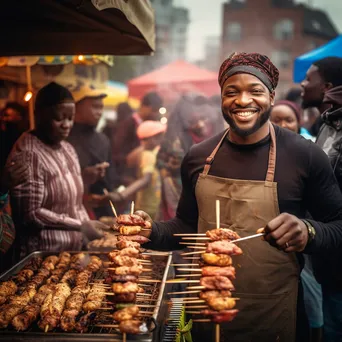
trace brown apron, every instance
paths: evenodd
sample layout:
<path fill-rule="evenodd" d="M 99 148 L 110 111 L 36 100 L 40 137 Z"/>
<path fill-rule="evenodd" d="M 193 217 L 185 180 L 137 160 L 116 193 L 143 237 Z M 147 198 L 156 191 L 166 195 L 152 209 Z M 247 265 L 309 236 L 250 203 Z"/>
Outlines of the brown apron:
<path fill-rule="evenodd" d="M 239 243 L 244 255 L 233 257 L 236 272 L 235 289 L 234 296 L 241 299 L 237 302 L 237 307 L 240 311 L 233 322 L 221 324 L 222 341 L 241 341 L 246 342 L 253 341 L 279 341 L 290 342 L 295 341 L 296 329 L 296 315 L 298 284 L 300 272 L 295 253 L 286 253 L 271 246 L 266 242 L 257 238 Z M 221 217 L 221 228 L 228 227 L 234 230 L 242 237 L 255 234 L 257 229 L 263 227 L 271 220 L 279 215 L 277 185 L 274 181 L 276 158 L 276 141 L 274 127 L 270 124 L 271 141 L 266 181 L 259 181 L 230 179 L 212 176 L 209 172 L 216 154 L 227 135 L 229 130 L 225 132 L 221 140 L 208 158 L 203 172 L 199 176 L 196 186 L 196 197 L 199 211 L 198 232 L 203 233 L 210 229 L 216 228 L 215 217 L 215 200 L 220 199 Z M 226 166 L 229 167 L 229 159 Z"/>

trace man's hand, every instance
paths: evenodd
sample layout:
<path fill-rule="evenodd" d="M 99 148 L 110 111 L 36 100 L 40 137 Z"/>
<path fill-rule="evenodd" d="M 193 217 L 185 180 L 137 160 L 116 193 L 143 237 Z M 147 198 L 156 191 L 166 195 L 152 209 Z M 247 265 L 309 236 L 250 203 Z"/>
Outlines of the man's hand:
<path fill-rule="evenodd" d="M 283 250 L 286 252 L 299 252 L 303 251 L 307 243 L 308 239 L 308 231 L 306 226 L 304 222 L 293 215 L 287 213 L 283 213 L 278 216 L 269 222 L 265 228 L 265 240 L 269 242 L 271 245 Z"/>
<path fill-rule="evenodd" d="M 145 212 L 140 210 L 135 212 L 134 213 L 134 214 L 139 216 L 143 218 L 146 221 L 150 222 L 152 226 L 153 219 L 152 221 L 151 217 Z M 142 230 L 139 234 L 148 238 L 150 237 L 152 230 L 153 229 L 148 229 L 150 230 Z"/>
<path fill-rule="evenodd" d="M 90 185 L 95 183 L 105 177 L 106 171 L 106 170 L 109 166 L 109 162 L 104 162 L 91 166 L 87 167 L 82 170 L 82 174 L 83 180 L 86 185 Z"/>

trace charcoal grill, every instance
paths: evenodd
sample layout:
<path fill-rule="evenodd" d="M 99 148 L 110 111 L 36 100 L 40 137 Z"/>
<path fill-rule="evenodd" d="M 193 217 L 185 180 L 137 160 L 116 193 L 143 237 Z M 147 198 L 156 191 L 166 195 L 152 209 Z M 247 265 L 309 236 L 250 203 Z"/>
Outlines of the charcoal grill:
<path fill-rule="evenodd" d="M 155 279 L 161 280 L 161 283 L 155 283 L 150 286 L 144 288 L 145 292 L 152 294 L 151 298 L 157 301 L 151 301 L 147 299 L 143 302 L 138 303 L 155 305 L 152 317 L 154 330 L 146 334 L 132 335 L 127 335 L 127 341 L 155 342 L 162 341 L 165 323 L 168 316 L 168 307 L 166 295 L 170 290 L 170 284 L 166 284 L 166 280 L 174 277 L 174 269 L 171 265 L 172 257 L 172 253 L 162 253 L 149 256 L 152 263 L 152 271 L 150 275 Z M 22 332 L 18 332 L 10 328 L 4 329 L 0 329 L 0 341 L 12 341 L 39 342 L 43 341 L 50 342 L 74 342 L 81 341 L 104 342 L 102 341 L 111 342 L 122 341 L 122 334 L 113 328 L 105 328 L 96 326 L 98 318 L 94 324 L 90 326 L 87 333 L 68 333 L 58 329 L 47 333 L 42 332 L 36 325 L 32 325 L 28 331 Z M 44 258 L 51 255 L 56 255 L 56 253 L 38 251 L 31 254 L 0 276 L 0 281 L 4 281 L 16 274 L 29 263 L 32 258 L 36 257 L 40 257 Z M 85 251 L 84 253 L 90 255 L 98 255 L 101 259 L 106 260 L 106 253 L 100 252 Z M 104 271 L 99 271 L 95 276 L 95 280 L 104 278 Z M 101 318 L 101 311 L 99 315 L 102 325 L 111 323 Z M 71 251 L 70 254 L 75 254 L 80 252 Z"/>

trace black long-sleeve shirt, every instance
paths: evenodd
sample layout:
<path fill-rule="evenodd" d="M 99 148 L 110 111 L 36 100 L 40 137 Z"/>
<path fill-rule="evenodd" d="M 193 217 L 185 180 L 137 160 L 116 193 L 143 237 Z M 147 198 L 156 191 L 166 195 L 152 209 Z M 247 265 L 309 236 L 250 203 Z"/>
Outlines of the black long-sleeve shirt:
<path fill-rule="evenodd" d="M 324 152 L 317 146 L 299 135 L 275 126 L 277 146 L 275 182 L 277 182 L 280 213 L 286 212 L 301 218 L 305 218 L 308 211 L 314 220 L 310 220 L 316 231 L 316 239 L 306 248 L 305 252 L 312 254 L 322 261 L 324 266 L 317 271 L 321 281 L 337 281 L 342 285 L 342 274 L 338 268 L 342 255 L 342 195 L 338 186 L 328 159 Z M 183 188 L 177 211 L 176 218 L 167 222 L 154 222 L 151 239 L 154 243 L 148 247 L 169 250 L 180 248 L 178 238 L 174 237 L 173 233 L 197 231 L 198 209 L 195 194 L 195 187 L 199 175 L 203 170 L 206 159 L 218 143 L 223 133 L 221 133 L 199 144 L 193 146 L 183 160 L 181 172 Z M 237 145 L 226 139 L 217 153 L 209 173 L 214 176 L 237 179 L 244 179 L 261 181 L 266 179 L 270 141 L 270 135 L 258 143 L 251 145 Z"/>
<path fill-rule="evenodd" d="M 106 173 L 104 178 L 89 186 L 89 192 L 95 194 L 103 194 L 103 190 L 104 188 L 111 191 L 120 185 L 117 173 L 112 161 L 112 156 L 110 142 L 108 138 L 105 134 L 97 132 L 94 127 L 87 125 L 75 123 L 67 140 L 72 144 L 76 151 L 79 159 L 82 170 L 89 166 L 93 166 L 99 163 L 107 162 L 111 165 L 106 169 Z M 97 216 L 111 216 L 112 212 L 109 205 L 104 207 L 93 209 Z"/>

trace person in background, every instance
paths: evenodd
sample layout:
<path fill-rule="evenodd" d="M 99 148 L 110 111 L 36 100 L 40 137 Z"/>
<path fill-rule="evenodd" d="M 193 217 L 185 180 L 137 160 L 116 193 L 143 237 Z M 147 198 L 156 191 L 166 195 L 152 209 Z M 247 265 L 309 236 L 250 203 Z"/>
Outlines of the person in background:
<path fill-rule="evenodd" d="M 342 58 L 334 57 L 327 57 L 316 62 L 308 69 L 305 80 L 302 82 L 303 92 L 303 101 L 304 107 L 309 106 L 314 106 L 320 109 L 322 113 L 321 117 L 323 122 L 316 141 L 317 145 L 321 147 L 328 157 L 341 191 L 342 189 L 342 95 Z M 313 266 L 317 279 L 322 284 L 323 302 L 324 332 L 324 341 L 334 342 L 342 340 L 342 275 L 341 271 L 342 249 L 338 251 L 332 251 L 327 255 L 313 257 Z"/>
<path fill-rule="evenodd" d="M 83 185 L 79 163 L 75 150 L 66 140 L 72 127 L 75 111 L 75 104 L 71 93 L 65 87 L 53 82 L 39 90 L 36 97 L 35 106 L 35 118 L 36 126 L 35 130 L 24 133 L 15 144 L 7 160 L 5 172 L 10 176 L 9 186 L 12 215 L 19 238 L 21 257 L 31 252 L 39 250 L 57 252 L 65 250 L 80 250 L 87 241 L 103 236 L 98 229 L 104 226 L 98 221 L 90 221 L 82 203 L 83 191 Z M 16 260 L 20 257 L 16 255 Z"/>
<path fill-rule="evenodd" d="M 117 127 L 116 135 L 113 138 L 112 151 L 115 165 L 117 168 L 120 179 L 122 184 L 127 185 L 135 179 L 136 173 L 136 169 L 128 169 L 126 165 L 126 157 L 130 152 L 141 144 L 136 132 L 139 125 L 146 120 L 159 120 L 160 116 L 159 110 L 163 104 L 162 98 L 155 92 L 148 93 L 142 98 L 140 107 L 138 111 L 132 115 L 124 119 Z"/>
<path fill-rule="evenodd" d="M 135 196 L 135 208 L 139 210 L 145 210 L 150 216 L 155 218 L 159 209 L 161 194 L 161 184 L 159 171 L 156 167 L 157 154 L 159 150 L 161 141 L 162 141 L 166 126 L 158 121 L 147 120 L 140 124 L 137 130 L 137 135 L 140 139 L 142 148 L 139 165 L 137 180 L 135 181 L 122 191 L 121 190 L 118 194 L 122 202 L 126 201 L 129 198 Z M 107 201 L 112 198 L 114 194 L 109 194 Z"/>
<path fill-rule="evenodd" d="M 25 107 L 16 102 L 8 102 L 4 108 L 0 113 L 0 176 L 2 171 L 4 167 L 8 156 L 12 148 L 16 141 L 24 131 L 28 129 L 28 124 L 27 111 Z"/>
<path fill-rule="evenodd" d="M 84 86 L 73 93 L 76 105 L 75 123 L 68 138 L 68 140 L 75 149 L 79 158 L 82 172 L 82 176 L 86 189 L 85 204 L 90 206 L 89 210 L 93 210 L 97 219 L 103 216 L 112 216 L 112 211 L 108 202 L 97 203 L 92 196 L 94 194 L 103 194 L 106 190 L 110 192 L 119 186 L 116 170 L 112 161 L 112 153 L 109 140 L 105 134 L 96 131 L 96 127 L 101 117 L 103 110 L 103 99 L 107 96 L 103 91 L 94 89 L 88 86 Z"/>
<path fill-rule="evenodd" d="M 310 134 L 305 128 L 301 127 L 302 117 L 302 111 L 300 107 L 296 103 L 286 100 L 280 100 L 272 107 L 271 112 L 271 116 L 270 118 L 273 123 L 279 126 L 290 130 L 301 135 L 306 139 L 315 140 Z"/>
<path fill-rule="evenodd" d="M 168 120 L 168 127 L 157 158 L 157 164 L 162 176 L 162 197 L 159 218 L 163 220 L 167 220 L 174 217 L 182 189 L 180 167 L 183 158 L 189 150 L 191 146 L 202 141 L 223 130 L 224 127 L 222 117 L 218 118 L 216 109 L 205 101 L 202 96 L 192 95 L 183 95 L 176 104 Z"/>
<path fill-rule="evenodd" d="M 122 102 L 117 105 L 116 112 L 116 119 L 114 120 L 107 120 L 106 125 L 103 131 L 104 134 L 109 138 L 111 145 L 112 146 L 114 142 L 114 138 L 116 135 L 118 131 L 118 127 L 120 126 L 121 122 L 130 117 L 133 115 L 134 111 L 128 102 Z M 115 155 L 114 157 L 113 155 L 113 161 L 114 159 Z"/>
<path fill-rule="evenodd" d="M 316 280 L 313 273 L 311 258 L 309 255 L 304 254 L 305 264 L 301 274 L 301 280 L 303 285 L 304 303 L 310 326 L 311 342 L 317 342 L 321 341 L 323 324 L 322 299 L 322 292 L 320 284 Z M 306 132 L 303 133 L 300 128 L 301 116 L 301 108 L 296 103 L 286 100 L 282 100 L 275 103 L 271 110 L 270 121 L 281 127 L 302 135 L 304 138 L 313 140 L 313 137 Z"/>

